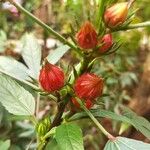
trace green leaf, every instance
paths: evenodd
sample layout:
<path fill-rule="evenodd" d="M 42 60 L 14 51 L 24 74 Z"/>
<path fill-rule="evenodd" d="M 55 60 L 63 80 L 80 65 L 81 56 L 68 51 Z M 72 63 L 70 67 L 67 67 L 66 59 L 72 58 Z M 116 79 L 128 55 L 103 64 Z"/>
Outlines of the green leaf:
<path fill-rule="evenodd" d="M 22 50 L 22 56 L 25 62 L 29 68 L 30 70 L 30 74 L 33 78 L 38 79 L 38 77 L 40 69 L 41 59 L 41 47 L 38 43 L 36 39 L 33 34 L 27 34 L 27 33 L 23 36 L 22 41 L 22 45 L 23 43 Z"/>
<path fill-rule="evenodd" d="M 30 116 L 34 114 L 35 108 L 35 102 L 33 96 L 21 86 L 15 81 L 9 77 L 4 75 L 0 74 L 0 101 L 2 104 L 6 109 L 6 110 L 15 115 L 23 115 Z"/>
<path fill-rule="evenodd" d="M 10 140 L 5 140 L 7 141 L 0 141 L 0 150 L 8 150 L 10 146 Z"/>
<path fill-rule="evenodd" d="M 21 116 L 23 115 L 20 116 L 16 115 L 8 114 L 8 121 L 19 121 L 26 120 L 30 120 L 30 116 Z"/>
<path fill-rule="evenodd" d="M 123 114 L 120 114 L 120 115 L 113 112 L 101 109 L 91 110 L 91 113 L 96 117 L 103 117 L 112 119 L 118 121 L 124 122 L 132 125 L 133 126 L 149 139 L 150 139 L 150 122 L 145 119 L 145 118 L 137 116 L 134 112 L 127 108 L 123 108 Z M 69 119 L 70 121 L 77 120 L 82 118 L 86 118 L 88 117 L 86 113 L 85 112 L 81 112 L 79 113 L 78 113 L 74 115 Z"/>
<path fill-rule="evenodd" d="M 96 24 L 97 22 L 97 26 L 99 30 L 99 34 L 100 32 L 101 31 L 103 30 L 102 26 L 103 22 L 102 19 L 103 21 L 103 16 L 105 8 L 105 5 L 106 1 L 104 0 L 99 0 L 98 6 L 99 5 L 97 17 L 96 22 L 97 20 Z"/>
<path fill-rule="evenodd" d="M 47 145 L 45 149 L 46 150 L 51 150 L 49 149 L 56 150 L 60 150 L 57 143 L 55 139 L 52 139 Z"/>
<path fill-rule="evenodd" d="M 124 111 L 123 109 L 124 113 L 124 116 L 128 117 L 132 123 L 132 125 L 144 135 L 149 139 L 150 139 L 150 122 L 144 118 L 140 116 L 139 116 L 128 108 L 124 107 Z"/>
<path fill-rule="evenodd" d="M 21 150 L 21 148 L 19 146 L 15 145 L 11 145 L 10 149 L 8 150 Z"/>
<path fill-rule="evenodd" d="M 69 83 L 72 84 L 73 84 L 74 80 L 75 80 L 75 76 L 74 71 L 72 71 L 69 76 Z M 80 74 L 80 70 L 82 63 L 81 62 L 77 64 L 74 68 L 75 69 L 77 74 Z"/>
<path fill-rule="evenodd" d="M 116 114 L 113 112 L 101 109 L 94 109 L 96 110 L 91 110 L 91 113 L 96 117 L 103 117 L 108 118 L 119 121 L 127 122 L 131 124 L 131 123 L 130 119 L 125 116 Z M 75 120 L 77 120 L 82 118 L 86 118 L 89 116 L 84 112 L 79 112 L 81 113 L 77 113 L 74 115 L 69 119 L 70 121 Z"/>
<path fill-rule="evenodd" d="M 5 50 L 5 45 L 7 38 L 6 33 L 2 30 L 0 30 L 0 52 L 4 52 Z"/>
<path fill-rule="evenodd" d="M 28 130 L 23 132 L 19 134 L 18 135 L 19 138 L 26 138 L 35 136 L 34 127 L 32 130 Z"/>
<path fill-rule="evenodd" d="M 83 142 L 81 129 L 77 126 L 73 124 L 62 124 L 64 125 L 60 125 L 56 130 L 56 135 L 55 137 L 58 144 L 60 148 L 60 150 L 84 150 L 83 146 Z"/>
<path fill-rule="evenodd" d="M 59 47 L 58 48 L 51 52 L 50 53 L 47 57 L 48 62 L 52 64 L 56 64 L 61 58 L 70 48 L 70 47 L 66 45 L 63 45 Z"/>
<path fill-rule="evenodd" d="M 23 80 L 27 80 L 31 79 L 29 77 L 28 71 L 29 72 L 28 68 L 24 65 L 21 63 L 10 57 L 0 56 L 0 68 L 6 72 L 7 73 L 11 74 L 11 75 Z"/>
<path fill-rule="evenodd" d="M 139 141 L 135 140 L 122 137 L 117 137 L 116 140 L 111 141 L 109 140 L 106 145 L 104 149 L 105 150 L 149 150 L 150 148 L 150 144 L 142 142 L 143 141 Z"/>

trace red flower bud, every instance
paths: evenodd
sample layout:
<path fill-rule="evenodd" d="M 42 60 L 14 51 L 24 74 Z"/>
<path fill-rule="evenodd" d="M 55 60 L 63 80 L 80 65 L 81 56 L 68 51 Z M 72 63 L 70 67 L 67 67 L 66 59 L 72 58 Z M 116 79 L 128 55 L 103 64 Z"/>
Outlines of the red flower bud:
<path fill-rule="evenodd" d="M 88 99 L 92 100 L 98 97 L 99 96 L 101 96 L 103 88 L 103 79 L 100 77 L 94 74 L 90 73 L 87 73 L 82 75 L 76 80 L 74 89 L 77 96 L 82 99 L 86 99 L 84 100 Z"/>
<path fill-rule="evenodd" d="M 100 44 L 102 44 L 102 45 L 99 49 L 100 52 L 103 53 L 110 49 L 113 44 L 113 42 L 112 35 L 110 34 L 106 34 L 106 36 L 105 34 L 101 40 L 100 39 Z"/>
<path fill-rule="evenodd" d="M 92 101 L 90 100 L 85 100 L 85 103 L 84 103 L 87 109 L 90 109 L 93 105 Z M 75 98 L 73 98 L 71 99 L 73 104 L 78 108 L 80 108 L 80 105 Z"/>
<path fill-rule="evenodd" d="M 45 91 L 49 92 L 53 92 L 57 90 L 58 90 L 64 86 L 64 74 L 62 70 L 56 66 L 51 64 L 47 62 L 43 67 L 40 72 L 39 78 L 39 82 L 41 86 Z"/>
<path fill-rule="evenodd" d="M 87 22 L 84 24 L 83 25 L 78 33 L 77 32 L 76 38 L 78 43 L 81 48 L 86 49 L 90 49 L 94 48 L 97 44 L 98 40 L 98 37 L 96 32 L 93 26 L 90 22 Z"/>
<path fill-rule="evenodd" d="M 118 3 L 112 6 L 105 11 L 104 18 L 105 23 L 108 27 L 113 28 L 118 26 L 119 25 L 123 24 L 125 21 L 127 17 L 128 11 L 128 2 L 121 2 L 123 3 Z"/>

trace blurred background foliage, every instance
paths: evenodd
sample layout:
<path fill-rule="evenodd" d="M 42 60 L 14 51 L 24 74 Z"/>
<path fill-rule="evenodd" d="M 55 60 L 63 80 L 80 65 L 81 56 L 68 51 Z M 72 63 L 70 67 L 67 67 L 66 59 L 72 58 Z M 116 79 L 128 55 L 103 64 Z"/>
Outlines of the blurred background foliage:
<path fill-rule="evenodd" d="M 121 32 L 113 33 L 114 42 L 119 40 L 122 45 L 116 53 L 109 56 L 106 56 L 102 59 L 97 60 L 92 71 L 99 75 L 103 76 L 105 80 L 105 84 L 104 95 L 99 99 L 94 107 L 104 108 L 119 113 L 119 107 L 123 104 L 129 106 L 135 94 L 136 89 L 140 83 L 143 71 L 143 65 L 149 52 L 149 38 L 150 28 L 148 27 L 144 29 L 138 29 L 125 32 Z M 22 1 L 22 5 L 31 12 L 54 29 L 69 39 L 74 35 L 84 21 L 89 20 L 96 25 L 95 19 L 96 20 L 98 9 L 98 0 L 31 0 Z M 20 13 L 18 17 L 13 15 L 8 8 L 4 8 L 4 4 L 0 4 L 0 55 L 10 56 L 22 62 L 20 46 L 20 40 L 22 35 L 26 32 L 33 32 L 43 47 L 43 57 L 47 56 L 47 54 L 57 46 L 57 40 L 55 39 L 45 31 L 44 31 L 29 18 Z M 35 149 L 35 135 L 33 126 L 27 121 L 20 121 L 22 118 L 11 116 L 0 104 L 0 142 L 10 144 L 6 140 L 10 139 L 12 143 L 10 149 L 13 150 L 18 150 L 27 149 L 30 145 L 30 149 Z M 84 135 L 85 147 L 88 150 L 97 150 L 101 149 L 106 141 L 104 137 L 98 134 L 96 129 L 88 120 L 82 122 Z M 138 9 L 132 23 L 136 23 L 149 20 L 150 13 L 149 9 L 150 5 L 149 0 L 136 0 L 131 10 L 132 11 Z M 107 129 L 117 135 L 121 127 L 126 127 L 124 135 L 132 136 L 131 130 L 133 129 L 128 126 L 106 119 L 101 120 Z M 50 115 L 56 113 L 56 106 L 54 103 L 43 99 L 40 110 L 42 115 L 50 111 Z M 75 64 L 79 61 L 75 59 L 75 53 L 65 55 L 59 63 L 63 68 L 67 70 L 69 64 Z M 122 1 L 113 0 L 109 0 L 108 4 Z M 139 136 L 133 138 L 139 138 Z M 99 144 L 101 140 L 101 146 Z"/>

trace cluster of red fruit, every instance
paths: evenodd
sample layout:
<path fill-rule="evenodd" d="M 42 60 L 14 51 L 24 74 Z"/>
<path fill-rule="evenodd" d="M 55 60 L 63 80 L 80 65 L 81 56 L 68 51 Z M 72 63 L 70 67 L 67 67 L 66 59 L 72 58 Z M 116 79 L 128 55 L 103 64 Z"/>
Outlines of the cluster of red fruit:
<path fill-rule="evenodd" d="M 76 79 L 74 86 L 74 89 L 75 95 L 81 99 L 84 103 L 87 108 L 90 109 L 93 105 L 94 100 L 98 97 L 102 95 L 103 87 L 103 79 L 100 77 L 92 73 L 85 73 Z M 76 38 L 79 46 L 84 49 L 93 49 L 100 44 L 102 44 L 102 46 L 98 49 L 101 53 L 105 52 L 110 49 L 113 43 L 111 34 L 107 34 L 102 37 L 102 38 L 98 39 L 98 36 L 93 26 L 90 22 L 86 22 L 81 28 L 79 32 L 77 34 Z M 53 92 L 59 90 L 64 86 L 65 80 L 65 76 L 63 71 L 59 68 L 58 67 L 47 62 L 43 67 L 40 72 L 39 81 L 41 86 L 45 91 L 49 92 Z M 118 3 L 107 9 L 104 15 L 104 20 L 107 27 L 112 28 L 117 26 L 125 22 L 127 16 L 128 8 L 128 3 L 124 2 L 125 3 Z M 72 103 L 79 108 L 80 108 L 80 104 L 77 102 L 75 98 L 72 98 Z"/>
<path fill-rule="evenodd" d="M 96 98 L 102 94 L 103 86 L 103 82 L 102 78 L 92 73 L 84 73 L 86 74 L 82 74 L 76 81 L 74 87 L 75 94 L 82 100 L 85 102 L 85 105 L 89 110 L 93 105 L 92 101 Z M 65 76 L 63 71 L 58 67 L 47 62 L 43 67 L 40 72 L 39 81 L 41 86 L 45 91 L 49 92 L 53 92 L 59 90 L 64 86 L 65 80 Z M 77 106 L 79 108 L 80 106 L 78 102 L 73 98 L 72 100 L 73 104 Z"/>
<path fill-rule="evenodd" d="M 80 30 L 77 34 L 76 36 L 77 42 L 80 47 L 84 49 L 92 49 L 101 44 L 103 45 L 99 48 L 99 52 L 103 53 L 107 51 L 112 45 L 113 43 L 112 39 L 112 35 L 111 34 L 107 34 L 102 37 L 103 38 L 98 39 L 98 33 L 97 35 L 95 28 L 94 30 L 94 26 L 91 23 L 87 21 L 85 24 L 84 23 Z"/>
<path fill-rule="evenodd" d="M 94 27 L 90 22 L 86 22 L 81 28 L 79 32 L 77 34 L 76 38 L 79 46 L 84 49 L 92 49 L 96 47 L 100 47 L 99 50 L 100 53 L 103 53 L 109 50 L 113 44 L 112 37 L 112 35 L 111 34 L 107 34 L 102 37 L 99 38 L 97 33 Z M 126 20 L 128 12 L 129 4 L 128 2 L 121 2 L 123 3 L 118 3 L 107 9 L 104 14 L 104 19 L 105 25 L 109 28 L 115 28 L 124 23 Z"/>

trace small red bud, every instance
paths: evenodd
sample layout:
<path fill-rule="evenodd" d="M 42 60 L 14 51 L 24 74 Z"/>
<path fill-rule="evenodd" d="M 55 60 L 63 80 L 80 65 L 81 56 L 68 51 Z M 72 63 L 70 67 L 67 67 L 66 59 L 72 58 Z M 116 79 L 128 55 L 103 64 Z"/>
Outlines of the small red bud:
<path fill-rule="evenodd" d="M 101 96 L 103 88 L 103 79 L 100 77 L 94 74 L 90 73 L 86 73 L 82 75 L 76 80 L 74 89 L 76 94 L 79 98 L 87 100 L 85 99 L 88 99 L 93 100 L 99 96 Z"/>
<path fill-rule="evenodd" d="M 84 102 L 86 103 L 84 103 L 86 108 L 89 109 L 93 106 L 93 104 L 91 100 L 85 100 Z M 78 108 L 80 108 L 80 105 L 75 98 L 72 98 L 71 100 L 74 105 Z"/>
<path fill-rule="evenodd" d="M 106 34 L 106 36 L 105 34 L 101 40 L 100 39 L 100 44 L 102 44 L 102 45 L 99 49 L 100 53 L 103 53 L 110 49 L 113 44 L 113 42 L 112 35 L 110 34 Z"/>
<path fill-rule="evenodd" d="M 76 36 L 77 41 L 80 47 L 84 49 L 91 49 L 95 47 L 96 47 L 98 41 L 98 37 L 96 31 L 91 23 L 87 21 L 84 25 L 83 23 L 83 25 L 79 31 Z"/>
<path fill-rule="evenodd" d="M 115 4 L 106 10 L 104 15 L 104 19 L 105 23 L 108 27 L 113 28 L 117 27 L 119 25 L 123 24 L 125 21 L 127 17 L 128 11 L 128 2 L 121 2 L 123 3 L 119 3 Z"/>
<path fill-rule="evenodd" d="M 47 62 L 43 67 L 40 72 L 39 78 L 39 82 L 41 86 L 45 91 L 49 92 L 53 92 L 57 90 L 58 90 L 64 86 L 64 74 L 62 70 L 56 66 L 51 64 Z"/>

